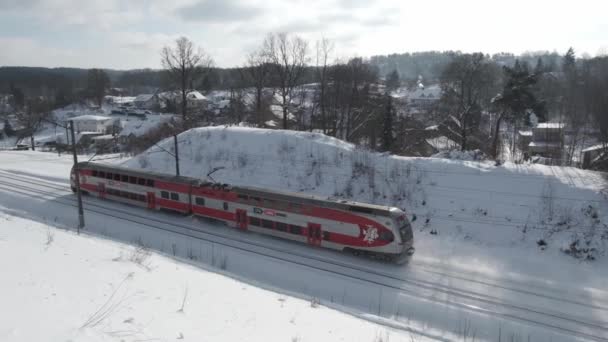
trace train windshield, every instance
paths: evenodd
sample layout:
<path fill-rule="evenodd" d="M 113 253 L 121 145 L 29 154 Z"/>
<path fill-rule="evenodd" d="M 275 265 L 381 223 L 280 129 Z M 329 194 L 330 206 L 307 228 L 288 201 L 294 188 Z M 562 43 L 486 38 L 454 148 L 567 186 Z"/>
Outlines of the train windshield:
<path fill-rule="evenodd" d="M 410 224 L 405 215 L 400 215 L 402 216 L 397 217 L 397 221 L 399 229 L 399 232 L 401 236 L 403 242 L 410 241 L 413 237 L 412 229 Z"/>

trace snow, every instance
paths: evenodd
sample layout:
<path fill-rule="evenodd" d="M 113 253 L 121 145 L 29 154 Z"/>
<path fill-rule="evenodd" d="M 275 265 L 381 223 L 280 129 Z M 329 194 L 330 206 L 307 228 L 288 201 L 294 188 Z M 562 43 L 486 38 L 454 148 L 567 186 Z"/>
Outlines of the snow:
<path fill-rule="evenodd" d="M 174 116 L 170 114 L 162 114 L 160 115 L 146 115 L 145 119 L 130 117 L 124 120 L 121 120 L 122 129 L 118 136 L 140 136 L 150 132 L 150 130 L 160 127 L 164 124 L 173 121 Z"/>
<path fill-rule="evenodd" d="M 199 92 L 197 91 L 192 91 L 187 94 L 187 98 L 191 100 L 206 100 L 206 97 Z"/>
<path fill-rule="evenodd" d="M 309 301 L 268 291 L 218 274 L 215 270 L 198 267 L 147 250 L 86 235 L 78 236 L 73 232 L 51 228 L 44 224 L 8 214 L 5 207 L 0 207 L 0 247 L 0 266 L 3 280 L 0 284 L 0 296 L 3 308 L 0 312 L 0 340 L 7 342 L 28 341 L 128 341 L 155 340 L 166 341 L 180 339 L 188 341 L 288 341 L 296 339 L 304 341 L 346 340 L 373 341 L 376 335 L 388 336 L 397 341 L 407 341 L 405 334 L 323 307 L 312 307 Z"/>
<path fill-rule="evenodd" d="M 98 136 L 92 138 L 92 141 L 109 140 L 111 140 L 115 138 L 113 135 L 109 134 L 108 135 L 104 135 Z"/>
<path fill-rule="evenodd" d="M 80 115 L 82 116 L 73 117 L 68 120 L 75 121 L 105 121 L 113 119 L 111 118 L 106 116 L 92 115 Z"/>
<path fill-rule="evenodd" d="M 561 143 L 557 142 L 553 142 L 535 141 L 531 141 L 528 146 L 531 147 L 554 147 L 556 148 L 561 146 Z"/>
<path fill-rule="evenodd" d="M 533 132 L 531 131 L 527 131 L 519 130 L 518 132 L 520 136 L 527 136 L 531 137 L 533 136 Z"/>
<path fill-rule="evenodd" d="M 132 101 L 137 102 L 146 102 L 150 100 L 154 97 L 154 94 L 141 94 L 137 96 L 136 96 L 134 100 Z"/>
<path fill-rule="evenodd" d="M 136 97 L 126 96 L 111 96 L 109 95 L 104 97 L 105 100 L 110 103 L 114 104 L 121 105 L 129 103 L 133 103 L 135 101 Z"/>
<path fill-rule="evenodd" d="M 462 325 L 470 324 L 476 333 L 476 341 L 496 341 L 500 330 L 504 336 L 532 336 L 532 341 L 587 341 L 580 335 L 574 336 L 546 325 L 589 332 L 606 340 L 606 330 L 587 328 L 554 316 L 572 317 L 606 327 L 608 320 L 607 204 L 604 196 L 605 174 L 566 167 L 506 163 L 497 167 L 494 162 L 430 158 L 407 158 L 373 153 L 323 134 L 238 127 L 210 127 L 191 130 L 178 135 L 181 174 L 201 178 L 215 168 L 222 168 L 212 175 L 219 182 L 295 191 L 404 208 L 413 222 L 416 252 L 408 266 L 386 265 L 329 251 L 237 231 L 189 217 L 155 213 L 85 196 L 88 235 L 131 243 L 136 240 L 154 250 L 171 254 L 171 246 L 175 243 L 178 258 L 188 258 L 189 248 L 195 254 L 184 267 L 182 259 L 167 260 L 180 269 L 191 267 L 200 274 L 210 269 L 248 286 L 279 292 L 255 303 L 248 302 L 230 285 L 217 285 L 238 299 L 229 303 L 217 303 L 205 298 L 193 308 L 213 307 L 218 319 L 197 312 L 185 322 L 173 320 L 186 286 L 179 281 L 170 285 L 173 291 L 163 286 L 175 279 L 191 279 L 192 273 L 180 278 L 163 266 L 140 273 L 151 274 L 143 286 L 132 289 L 162 288 L 145 298 L 156 303 L 129 303 L 128 307 L 137 313 L 112 316 L 108 330 L 103 326 L 81 332 L 76 328 L 109 297 L 110 289 L 100 293 L 96 285 L 77 283 L 99 268 L 99 277 L 117 285 L 131 269 L 112 277 L 106 274 L 104 263 L 95 257 L 98 248 L 83 247 L 91 263 L 81 277 L 72 277 L 80 289 L 89 287 L 97 294 L 78 300 L 74 315 L 81 313 L 78 320 L 52 314 L 49 326 L 77 326 L 68 332 L 81 335 L 60 335 L 58 340 L 93 340 L 120 327 L 131 316 L 138 322 L 164 322 L 160 324 L 141 324 L 148 338 L 175 339 L 179 331 L 188 339 L 191 333 L 182 328 L 193 326 L 195 340 L 253 340 L 264 332 L 249 327 L 277 330 L 265 340 L 289 340 L 294 334 L 303 340 L 380 340 L 357 330 L 373 321 L 384 327 L 373 326 L 385 342 L 384 331 L 389 328 L 390 341 L 409 340 L 410 330 L 416 340 L 462 341 Z M 23 196 L 2 183 L 17 182 L 4 177 L 0 182 L 0 212 L 12 220 L 27 219 L 18 232 L 42 226 L 38 241 L 31 236 L 22 239 L 44 250 L 45 228 L 75 227 L 74 207 L 64 207 L 59 202 L 74 198 L 70 192 L 40 188 L 48 193 L 38 200 Z M 66 186 L 71 156 L 29 152 L 0 152 L 0 176 L 20 175 L 25 186 L 38 188 L 40 182 Z M 310 308 L 311 298 L 318 298 L 322 310 L 332 308 L 366 320 L 341 323 L 337 317 L 324 317 L 303 327 L 292 328 L 287 312 L 273 318 L 273 303 L 284 296 L 290 296 L 286 303 L 303 299 L 303 307 Z M 320 271 L 314 267 L 330 267 L 316 258 L 357 266 L 398 277 L 390 282 L 403 287 L 403 291 Z M 111 159 L 122 166 L 174 173 L 174 157 L 155 148 L 130 160 Z M 215 238 L 215 245 L 152 229 L 155 224 L 184 231 L 186 226 L 206 234 L 221 234 L 226 239 Z M 59 278 L 29 273 L 29 265 L 6 277 L 24 282 L 52 282 Z M 242 247 L 245 240 L 272 256 L 265 256 L 220 246 L 219 241 L 231 241 Z M 90 212 L 102 203 L 114 215 L 140 215 L 139 223 L 128 222 Z M 14 234 L 0 223 L 0 253 Z M 22 307 L 23 300 L 10 303 L 19 312 L 36 311 L 33 303 Z M 522 312 L 513 305 L 555 314 L 550 317 Z M 218 270 L 212 256 L 228 258 L 226 270 Z M 287 255 L 264 247 L 286 251 L 297 264 L 271 258 Z M 202 286 L 212 282 L 206 279 L 196 286 L 216 298 L 222 295 Z M 158 144 L 172 152 L 173 140 L 169 139 Z M 253 307 L 257 318 L 238 316 Z M 358 276 L 379 280 L 370 272 L 357 272 Z M 10 330 L 0 317 L 0 334 Z M 232 335 L 227 337 L 208 334 L 229 330 Z M 121 253 L 114 252 L 104 256 L 107 263 Z M 49 251 L 65 239 L 57 236 Z M 503 316 L 484 313 L 484 310 L 503 312 Z M 544 324 L 522 322 L 521 316 Z M 512 306 L 489 304 L 486 300 L 508 304 Z M 166 223 L 152 222 L 144 218 L 156 218 Z M 37 255 L 26 247 L 26 256 Z M 12 286 L 1 294 L 16 292 Z M 569 249 L 578 240 L 578 250 Z M 30 288 L 33 294 L 44 286 Z M 581 258 L 565 254 L 567 249 Z M 96 302 L 80 312 L 89 301 Z M 167 259 L 167 254 L 150 258 Z M 10 253 L 12 259 L 23 254 Z"/>
<path fill-rule="evenodd" d="M 552 123 L 547 122 L 543 123 L 538 123 L 538 126 L 537 124 L 536 128 L 543 129 L 561 129 L 565 126 L 564 123 Z"/>
<path fill-rule="evenodd" d="M 450 139 L 445 136 L 440 136 L 434 138 L 426 139 L 427 143 L 437 150 L 441 150 L 452 149 L 458 147 L 459 145 L 458 143 Z M 456 159 L 454 158 L 449 158 L 452 159 Z"/>
<path fill-rule="evenodd" d="M 600 144 L 592 146 L 591 146 L 584 149 L 580 152 L 587 152 L 599 150 L 602 150 L 606 148 L 606 145 L 604 144 Z"/>

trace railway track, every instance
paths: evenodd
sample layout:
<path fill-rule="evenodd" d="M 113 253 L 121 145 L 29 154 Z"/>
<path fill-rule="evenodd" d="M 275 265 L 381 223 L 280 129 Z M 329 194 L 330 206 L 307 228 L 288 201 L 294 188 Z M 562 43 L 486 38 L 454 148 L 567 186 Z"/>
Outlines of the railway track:
<path fill-rule="evenodd" d="M 410 296 L 470 311 L 525 323 L 550 329 L 561 333 L 594 341 L 608 341 L 608 322 L 596 321 L 559 312 L 506 301 L 498 297 L 403 276 L 398 276 L 351 263 L 298 252 L 234 237 L 215 232 L 210 232 L 177 222 L 160 219 L 160 215 L 154 218 L 142 215 L 133 210 L 125 210 L 116 205 L 107 206 L 100 204 L 100 200 L 85 197 L 85 211 L 141 225 L 150 229 L 156 229 L 212 243 L 308 268 L 391 289 Z M 69 185 L 62 186 L 56 183 L 30 178 L 25 178 L 1 171 L 0 190 L 8 191 L 33 198 L 53 201 L 62 205 L 76 207 L 76 198 L 56 198 L 60 194 L 70 195 Z M 501 289 L 573 305 L 591 306 L 594 310 L 608 311 L 608 307 L 601 305 L 592 305 L 568 298 L 559 298 L 527 290 L 513 288 L 481 281 L 486 286 L 494 286 Z M 55 190 L 49 191 L 40 188 Z M 312 265 L 311 259 L 315 261 Z"/>

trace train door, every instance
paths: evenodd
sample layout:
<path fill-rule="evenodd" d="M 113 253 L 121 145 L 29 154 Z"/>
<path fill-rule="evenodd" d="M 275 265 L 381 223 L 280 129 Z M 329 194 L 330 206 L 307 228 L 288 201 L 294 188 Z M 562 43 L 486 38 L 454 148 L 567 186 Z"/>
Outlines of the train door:
<path fill-rule="evenodd" d="M 247 230 L 248 219 L 247 215 L 247 211 L 243 209 L 236 209 L 236 216 L 237 228 L 243 230 Z"/>
<path fill-rule="evenodd" d="M 312 223 L 308 223 L 308 232 L 307 236 L 308 240 L 308 243 L 315 246 L 320 246 L 322 238 L 321 226 L 320 224 Z"/>
<path fill-rule="evenodd" d="M 147 202 L 148 206 L 146 206 L 150 209 L 154 209 L 156 208 L 155 201 L 155 193 L 153 192 L 148 192 L 147 195 Z"/>
<path fill-rule="evenodd" d="M 98 187 L 99 197 L 103 199 L 106 197 L 106 193 L 105 184 L 103 183 L 98 183 Z"/>

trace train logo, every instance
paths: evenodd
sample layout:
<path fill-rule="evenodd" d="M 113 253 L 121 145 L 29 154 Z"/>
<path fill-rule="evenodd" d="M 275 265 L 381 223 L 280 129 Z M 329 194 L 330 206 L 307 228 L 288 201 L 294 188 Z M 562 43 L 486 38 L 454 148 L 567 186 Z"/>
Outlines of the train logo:
<path fill-rule="evenodd" d="M 369 226 L 367 228 L 363 228 L 363 236 L 364 234 L 363 240 L 369 244 L 371 244 L 375 242 L 375 241 L 379 236 L 377 228 Z"/>

